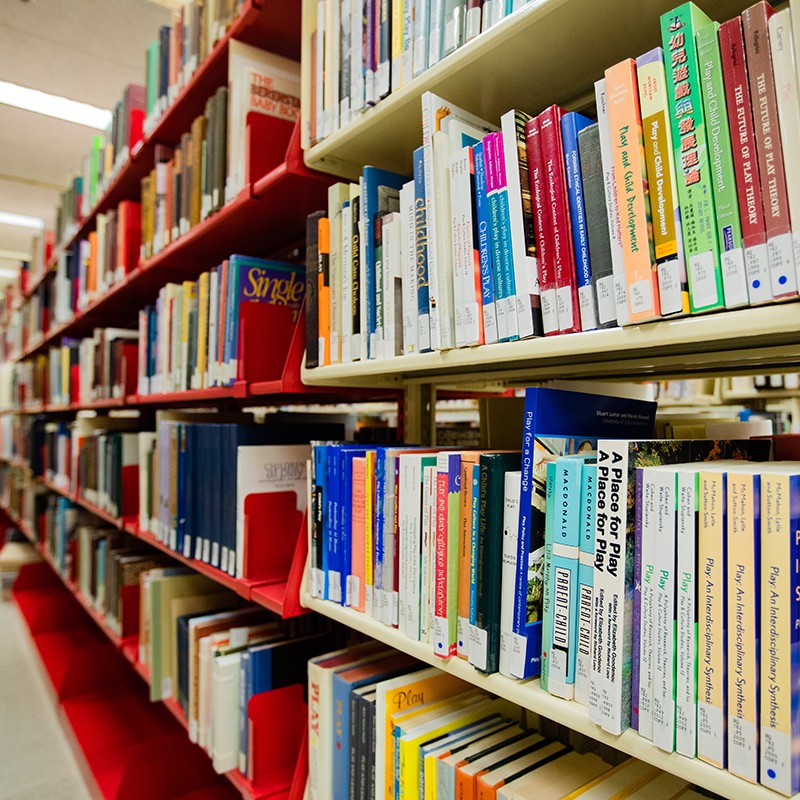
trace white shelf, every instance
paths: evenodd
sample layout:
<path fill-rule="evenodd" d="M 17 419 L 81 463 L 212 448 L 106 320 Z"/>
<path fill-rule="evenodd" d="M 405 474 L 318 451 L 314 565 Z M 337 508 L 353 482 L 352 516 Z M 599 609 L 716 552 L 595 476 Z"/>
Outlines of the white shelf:
<path fill-rule="evenodd" d="M 628 57 L 635 58 L 661 43 L 659 16 L 677 6 L 677 0 L 642 0 L 621 3 L 617 0 L 535 0 L 458 50 L 356 118 L 353 122 L 305 151 L 305 164 L 315 169 L 351 178 L 357 177 L 366 163 L 411 175 L 412 151 L 421 144 L 421 95 L 428 90 L 494 123 L 508 110 L 516 107 L 535 115 L 554 102 L 576 109 L 593 104 L 593 85 L 606 68 Z M 700 0 L 699 5 L 720 22 L 735 16 L 751 3 L 740 0 Z M 304 70 L 303 119 L 309 119 L 310 67 Z M 315 0 L 304 0 L 304 19 L 314 19 Z M 311 36 L 304 29 L 303 42 L 305 48 Z M 310 46 L 304 52 L 310 65 Z"/>
<path fill-rule="evenodd" d="M 689 377 L 699 375 L 787 371 L 800 365 L 800 306 L 795 302 L 712 314 L 673 319 L 635 326 L 517 341 L 314 368 L 302 370 L 302 382 L 311 385 L 337 385 L 398 387 L 407 382 L 482 382 L 503 380 L 513 382 L 558 378 L 586 378 L 651 380 L 658 377 Z"/>
<path fill-rule="evenodd" d="M 577 703 L 556 698 L 540 689 L 538 680 L 514 681 L 498 674 L 484 675 L 460 658 L 442 659 L 436 656 L 428 645 L 411 640 L 394 628 L 388 627 L 368 616 L 336 604 L 314 598 L 304 591 L 300 602 L 307 607 L 397 649 L 538 714 L 608 745 L 732 800 L 780 800 L 783 796 L 765 787 L 752 784 L 697 759 L 690 759 L 675 753 L 665 753 L 631 730 L 617 736 L 607 733 L 589 720 L 586 708 Z"/>

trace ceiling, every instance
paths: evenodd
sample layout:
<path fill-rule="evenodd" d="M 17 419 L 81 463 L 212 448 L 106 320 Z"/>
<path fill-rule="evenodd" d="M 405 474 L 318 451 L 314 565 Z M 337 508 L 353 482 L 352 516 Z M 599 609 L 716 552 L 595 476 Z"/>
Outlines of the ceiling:
<path fill-rule="evenodd" d="M 145 47 L 156 37 L 159 27 L 170 22 L 171 11 L 181 0 L 0 0 L 0 79 L 111 110 L 128 83 L 144 83 Z M 96 130 L 0 104 L 0 210 L 42 217 L 50 229 L 54 226 L 58 195 L 72 173 L 79 171 Z M 0 263 L 6 253 L 30 253 L 33 231 L 0 223 Z"/>

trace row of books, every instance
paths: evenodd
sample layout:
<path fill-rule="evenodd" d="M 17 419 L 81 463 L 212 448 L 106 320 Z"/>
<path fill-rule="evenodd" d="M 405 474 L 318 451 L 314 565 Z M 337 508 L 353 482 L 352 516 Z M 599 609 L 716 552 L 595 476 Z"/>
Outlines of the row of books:
<path fill-rule="evenodd" d="M 160 27 L 158 38 L 149 44 L 146 54 L 145 86 L 146 112 L 144 131 L 151 131 L 163 113 L 175 100 L 180 91 L 189 81 L 196 70 L 206 59 L 241 10 L 243 0 L 211 0 L 204 2 L 197 0 L 184 0 L 173 13 L 171 23 Z"/>
<path fill-rule="evenodd" d="M 494 697 L 434 668 L 423 668 L 408 657 L 373 643 L 321 655 L 309 662 L 309 789 L 312 800 L 350 798 L 403 800 L 443 797 L 528 800 L 574 798 L 657 797 L 699 797 L 682 779 L 630 758 L 615 768 L 594 753 L 579 754 L 572 746 L 529 727 L 517 706 Z"/>
<path fill-rule="evenodd" d="M 105 133 L 93 135 L 90 152 L 84 159 L 82 172 L 72 178 L 70 185 L 61 193 L 56 220 L 56 240 L 63 245 L 73 236 L 81 222 L 91 211 L 121 167 L 127 160 L 131 151 L 142 139 L 145 108 L 145 89 L 141 85 L 129 84 L 113 109 L 112 118 Z"/>
<path fill-rule="evenodd" d="M 316 362 L 326 364 L 637 323 L 676 314 L 702 312 L 796 298 L 800 260 L 794 256 L 791 219 L 800 216 L 800 192 L 792 179 L 795 161 L 792 150 L 800 124 L 800 107 L 788 9 L 776 14 L 762 1 L 720 27 L 689 2 L 662 17 L 663 47 L 611 67 L 596 84 L 597 122 L 553 105 L 534 118 L 518 109 L 505 113 L 498 128 L 428 92 L 422 96 L 423 144 L 414 154 L 414 179 L 365 166 L 359 185 L 338 184 L 330 190 L 327 219 L 308 218 L 309 269 L 317 253 L 317 313 L 310 323 L 323 349 Z M 315 363 L 315 338 L 309 337 L 309 364 Z"/>
<path fill-rule="evenodd" d="M 139 311 L 139 334 L 138 393 L 144 395 L 229 385 L 239 378 L 241 351 L 240 333 L 243 328 L 243 317 L 257 304 L 265 306 L 286 306 L 292 309 L 296 320 L 303 303 L 305 282 L 301 267 L 294 264 L 233 254 L 219 266 L 201 274 L 197 280 L 166 284 L 160 291 L 156 303 Z M 269 308 L 263 308 L 258 313 L 269 313 Z"/>
<path fill-rule="evenodd" d="M 541 388 L 528 390 L 521 453 L 434 451 L 399 447 L 315 446 L 312 477 L 311 592 L 317 596 L 348 605 L 402 631 L 409 638 L 429 643 L 435 655 L 466 658 L 478 669 L 520 679 L 540 675 L 550 692 L 586 703 L 591 720 L 615 735 L 636 723 L 642 707 L 636 681 L 644 647 L 677 665 L 677 645 L 665 650 L 663 637 L 672 637 L 674 617 L 655 625 L 655 611 L 642 611 L 650 636 L 641 645 L 633 621 L 636 588 L 655 573 L 636 544 L 647 519 L 661 546 L 671 541 L 677 559 L 675 526 L 669 535 L 666 521 L 637 502 L 637 467 L 739 459 L 766 461 L 772 454 L 772 439 L 650 441 L 654 410 L 645 403 Z M 740 503 L 724 506 L 725 466 L 700 465 L 685 470 L 720 475 L 712 496 L 719 505 L 702 518 L 713 518 L 719 554 L 709 556 L 721 573 L 710 578 L 715 629 L 706 637 L 720 660 L 714 675 L 744 664 L 744 648 L 729 649 L 731 663 L 725 662 L 722 627 L 742 628 L 741 611 L 730 589 L 718 590 L 745 570 L 739 557 L 734 564 L 722 554 L 722 541 L 732 542 L 724 523 L 744 525 Z M 755 782 L 759 769 L 742 767 L 743 757 L 725 756 L 725 678 L 709 680 L 697 659 L 684 669 L 684 679 L 715 686 L 715 709 L 682 713 L 697 720 L 676 749 L 677 707 L 667 713 L 658 746 L 699 757 Z M 740 715 L 731 701 L 728 713 L 753 724 L 750 738 L 742 737 L 742 725 L 729 720 L 730 729 L 752 760 L 759 753 L 757 718 Z M 764 763 L 760 778 L 766 784 L 792 795 L 788 767 Z M 748 654 L 754 675 L 760 662 L 790 665 L 789 650 L 775 651 Z M 698 561 L 694 573 L 686 566 L 679 574 L 700 576 L 702 542 L 709 542 L 704 520 L 691 529 Z M 791 641 L 791 612 L 772 625 L 772 645 Z M 699 614 L 708 607 L 699 579 L 693 584 L 681 581 Z M 791 472 L 795 465 L 775 463 L 740 468 L 754 473 Z M 715 721 L 703 726 L 718 750 L 701 741 L 700 724 L 704 714 Z M 776 564 L 793 564 L 788 538 Z M 583 475 L 596 477 L 594 493 L 580 483 Z M 785 486 L 786 515 L 796 490 Z M 751 610 L 765 596 L 751 590 Z M 638 427 L 635 439 L 604 439 L 607 435 L 628 436 Z M 759 516 L 758 504 L 750 500 L 749 515 Z M 751 554 L 751 573 L 757 571 L 758 556 Z M 756 522 L 747 522 L 752 546 Z M 668 595 L 677 605 L 677 581 Z M 770 574 L 762 562 L 762 587 Z M 706 503 L 697 487 L 697 509 Z M 761 716 L 761 736 L 766 736 L 765 714 Z M 667 598 L 658 608 L 673 611 Z M 772 526 L 788 526 L 789 516 Z M 750 697 L 758 697 L 751 679 Z M 775 754 L 772 744 L 761 752 Z M 791 590 L 780 595 L 789 603 Z"/>
<path fill-rule="evenodd" d="M 30 292 L 33 282 L 37 281 L 45 272 L 52 259 L 55 245 L 55 233 L 50 230 L 43 230 L 32 237 L 30 260 L 20 262 L 19 279 L 17 286 L 17 295 L 24 296 Z"/>
<path fill-rule="evenodd" d="M 157 145 L 154 170 L 142 180 L 142 259 L 149 258 L 180 237 L 238 195 L 249 179 L 260 177 L 251 173 L 251 149 L 269 143 L 277 150 L 282 142 L 287 143 L 294 125 L 299 116 L 300 72 L 298 63 L 244 43 L 232 40 L 228 46 L 228 82 L 209 97 L 203 114 L 197 117 L 174 149 Z"/>
<path fill-rule="evenodd" d="M 418 76 L 466 43 L 527 4 L 530 0 L 390 0 L 317 0 L 316 5 L 311 2 L 306 35 L 310 37 L 311 77 L 309 137 L 312 144 L 346 126 L 361 113 Z"/>

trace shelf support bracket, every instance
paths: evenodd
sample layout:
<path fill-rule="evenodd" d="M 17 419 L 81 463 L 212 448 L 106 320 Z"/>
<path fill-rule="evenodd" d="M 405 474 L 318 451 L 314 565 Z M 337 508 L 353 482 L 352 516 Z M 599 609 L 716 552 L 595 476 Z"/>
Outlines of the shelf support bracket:
<path fill-rule="evenodd" d="M 423 383 L 405 386 L 402 402 L 402 413 L 404 437 L 405 443 L 429 446 L 435 446 L 436 442 L 435 414 L 436 398 L 436 390 L 433 384 Z"/>

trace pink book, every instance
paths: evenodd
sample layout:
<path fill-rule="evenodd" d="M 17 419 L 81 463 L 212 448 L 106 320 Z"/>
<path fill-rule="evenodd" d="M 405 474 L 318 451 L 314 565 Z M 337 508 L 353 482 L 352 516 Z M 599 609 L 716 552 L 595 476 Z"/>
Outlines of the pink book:
<path fill-rule="evenodd" d="M 352 513 L 351 522 L 352 526 L 351 537 L 351 608 L 361 612 L 365 611 L 366 527 L 366 498 L 365 494 L 366 472 L 366 457 L 353 457 L 352 464 Z"/>

